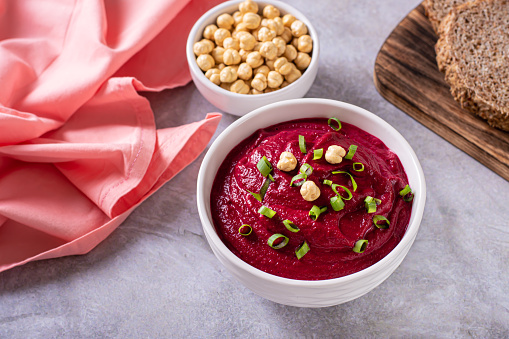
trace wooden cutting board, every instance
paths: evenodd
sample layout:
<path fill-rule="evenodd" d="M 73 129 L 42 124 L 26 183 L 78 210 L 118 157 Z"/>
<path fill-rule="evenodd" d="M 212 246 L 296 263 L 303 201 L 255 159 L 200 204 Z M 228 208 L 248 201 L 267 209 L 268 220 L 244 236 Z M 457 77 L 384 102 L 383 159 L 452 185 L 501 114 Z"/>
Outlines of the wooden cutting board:
<path fill-rule="evenodd" d="M 437 38 L 428 20 L 425 15 L 423 6 L 419 5 L 397 26 L 387 39 L 379 52 L 375 63 L 374 78 L 375 85 L 380 94 L 397 107 L 498 174 L 509 181 L 509 133 L 491 127 L 483 120 L 465 110 L 454 100 L 444 79 L 444 75 L 437 69 L 436 56 L 434 48 Z"/>

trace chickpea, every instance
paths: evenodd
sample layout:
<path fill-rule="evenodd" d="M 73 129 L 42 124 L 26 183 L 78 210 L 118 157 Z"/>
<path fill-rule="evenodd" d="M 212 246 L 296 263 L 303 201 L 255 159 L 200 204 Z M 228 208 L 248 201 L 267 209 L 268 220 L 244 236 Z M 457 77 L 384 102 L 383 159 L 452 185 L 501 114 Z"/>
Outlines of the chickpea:
<path fill-rule="evenodd" d="M 268 5 L 264 7 L 263 12 L 263 16 L 267 18 L 268 19 L 272 19 L 280 16 L 280 10 L 275 7 L 271 5 Z"/>
<path fill-rule="evenodd" d="M 230 65 L 236 65 L 240 63 L 241 61 L 241 57 L 238 51 L 230 48 L 224 51 L 223 58 L 225 64 L 229 66 Z"/>
<path fill-rule="evenodd" d="M 261 94 L 263 94 L 263 91 L 259 91 L 253 88 L 252 88 L 250 92 L 250 94 L 256 95 Z"/>
<path fill-rule="evenodd" d="M 198 56 L 203 54 L 207 54 L 211 53 L 211 52 L 214 47 L 214 43 L 211 41 L 206 39 L 202 39 L 204 40 L 194 43 L 193 48 L 193 52 Z"/>
<path fill-rule="evenodd" d="M 264 93 L 268 93 L 276 91 L 280 89 L 279 87 L 277 88 L 271 88 L 267 87 L 264 91 Z"/>
<path fill-rule="evenodd" d="M 259 39 L 258 35 L 259 31 L 262 27 L 261 26 L 259 27 L 258 28 L 251 31 L 251 33 L 258 42 L 259 40 Z"/>
<path fill-rule="evenodd" d="M 259 51 L 260 49 L 263 44 L 262 42 L 256 42 L 253 48 L 253 51 Z"/>
<path fill-rule="evenodd" d="M 312 38 L 308 35 L 303 35 L 298 38 L 298 49 L 301 53 L 302 52 L 308 53 L 312 51 L 313 46 L 313 42 Z"/>
<path fill-rule="evenodd" d="M 267 42 L 264 42 L 260 49 L 259 53 L 265 58 L 269 60 L 272 60 L 276 58 L 278 50 L 276 46 L 273 42 L 269 41 L 265 41 Z"/>
<path fill-rule="evenodd" d="M 281 37 L 277 37 L 272 40 L 272 41 L 275 45 L 277 49 L 277 55 L 278 57 L 283 55 L 286 49 L 286 43 Z"/>
<path fill-rule="evenodd" d="M 293 38 L 292 32 L 291 32 L 290 28 L 286 27 L 285 27 L 283 32 L 280 36 L 287 44 L 290 43 Z"/>
<path fill-rule="evenodd" d="M 247 0 L 239 4 L 239 9 L 242 14 L 249 13 L 249 12 L 253 13 L 257 13 L 258 11 L 258 5 L 257 3 L 250 0 Z"/>
<path fill-rule="evenodd" d="M 265 63 L 270 70 L 271 71 L 275 71 L 275 67 L 274 65 L 275 61 L 274 59 L 272 60 L 267 60 L 269 59 L 265 60 Z"/>
<path fill-rule="evenodd" d="M 247 64 L 253 68 L 256 68 L 262 65 L 264 61 L 264 60 L 260 53 L 256 51 L 248 54 L 246 61 Z"/>
<path fill-rule="evenodd" d="M 210 81 L 215 84 L 218 85 L 222 84 L 221 83 L 220 76 L 220 74 L 212 74 L 210 78 Z"/>
<path fill-rule="evenodd" d="M 265 75 L 265 77 L 267 77 L 270 70 L 268 66 L 264 65 L 261 66 L 253 70 L 255 75 L 259 73 Z"/>
<path fill-rule="evenodd" d="M 203 55 L 199 55 L 197 59 L 197 63 L 200 69 L 205 72 L 207 71 L 215 65 L 215 62 L 213 57 L 209 54 L 201 54 Z"/>
<path fill-rule="evenodd" d="M 290 73 L 293 69 L 293 64 L 289 62 L 288 61 L 285 57 L 279 57 L 274 63 L 275 71 L 276 71 L 282 75 L 286 75 Z"/>
<path fill-rule="evenodd" d="M 302 75 L 301 71 L 294 67 L 292 71 L 289 74 L 285 75 L 285 80 L 289 83 L 291 84 L 292 83 L 299 79 Z"/>
<path fill-rule="evenodd" d="M 248 51 L 253 50 L 256 44 L 256 40 L 252 34 L 246 32 L 239 37 L 240 44 L 240 48 L 245 50 Z"/>
<path fill-rule="evenodd" d="M 258 39 L 256 39 L 262 42 L 272 41 L 276 36 L 276 35 L 275 31 L 273 31 L 266 27 L 261 27 L 257 33 Z"/>
<path fill-rule="evenodd" d="M 291 24 L 297 19 L 291 14 L 287 14 L 283 16 L 282 21 L 285 27 L 291 27 Z"/>
<path fill-rule="evenodd" d="M 307 53 L 299 52 L 297 55 L 296 59 L 294 61 L 295 64 L 299 70 L 303 70 L 307 68 L 309 65 L 311 61 L 311 57 Z"/>
<path fill-rule="evenodd" d="M 346 154 L 346 152 L 344 148 L 338 145 L 332 145 L 328 147 L 328 148 L 325 155 L 325 160 L 331 164 L 338 164 L 342 162 L 343 158 Z"/>
<path fill-rule="evenodd" d="M 297 37 L 297 38 L 303 35 L 308 33 L 308 31 L 307 27 L 303 22 L 299 20 L 295 20 L 291 25 L 292 36 Z"/>
<path fill-rule="evenodd" d="M 269 19 L 265 18 L 264 17 L 261 21 L 260 26 L 263 27 L 267 27 L 268 25 Z"/>
<path fill-rule="evenodd" d="M 220 71 L 224 69 L 226 66 L 224 63 L 221 63 L 217 65 L 217 67 Z"/>
<path fill-rule="evenodd" d="M 293 170 L 295 169 L 297 165 L 297 161 L 294 155 L 290 152 L 282 152 L 280 156 L 280 158 L 277 164 L 277 168 L 282 171 L 288 172 Z"/>
<path fill-rule="evenodd" d="M 239 11 L 235 11 L 232 16 L 234 20 L 234 24 L 235 28 L 240 22 L 241 24 L 243 17 L 243 14 Z"/>
<path fill-rule="evenodd" d="M 239 54 L 241 57 L 241 62 L 246 62 L 247 58 L 247 56 L 250 52 L 243 49 L 242 48 L 239 52 Z"/>
<path fill-rule="evenodd" d="M 246 81 L 252 77 L 253 71 L 251 67 L 246 63 L 241 63 L 237 71 L 238 78 L 239 78 Z"/>
<path fill-rule="evenodd" d="M 240 44 L 238 39 L 231 37 L 227 37 L 229 38 L 225 38 L 223 42 L 223 48 L 226 49 L 230 49 L 237 50 L 237 52 L 240 48 Z"/>
<path fill-rule="evenodd" d="M 283 55 L 287 60 L 291 62 L 291 61 L 295 60 L 298 54 L 297 49 L 292 45 L 287 45 L 285 49 L 285 51 Z"/>
<path fill-rule="evenodd" d="M 215 25 L 213 24 L 206 26 L 204 30 L 203 37 L 206 39 L 210 40 L 214 40 L 214 35 L 215 31 L 219 28 Z"/>
<path fill-rule="evenodd" d="M 230 89 L 231 92 L 242 94 L 248 94 L 250 90 L 250 87 L 242 80 L 238 80 L 231 84 Z"/>
<path fill-rule="evenodd" d="M 235 68 L 231 67 L 228 66 L 221 70 L 220 75 L 220 79 L 222 83 L 231 83 L 237 80 L 238 77 Z"/>
<path fill-rule="evenodd" d="M 224 89 L 228 91 L 230 91 L 231 83 L 221 83 L 219 86 Z"/>
<path fill-rule="evenodd" d="M 284 80 L 280 87 L 283 88 L 287 87 L 287 86 L 291 84 L 289 83 L 285 80 Z"/>
<path fill-rule="evenodd" d="M 247 28 L 251 29 L 255 29 L 259 27 L 261 20 L 260 16 L 258 14 L 249 12 L 245 14 L 244 14 L 242 22 L 245 23 Z"/>
<path fill-rule="evenodd" d="M 267 88 L 267 79 L 264 74 L 260 73 L 259 73 L 257 74 L 256 74 L 251 83 L 251 87 L 261 92 Z"/>
<path fill-rule="evenodd" d="M 207 70 L 205 74 L 205 75 L 209 80 L 210 78 L 213 74 L 219 74 L 220 72 L 221 71 L 217 68 L 212 68 L 208 70 Z"/>
<path fill-rule="evenodd" d="M 279 72 L 275 71 L 270 71 L 267 78 L 268 87 L 273 88 L 278 88 L 282 83 L 284 79 L 282 75 Z"/>
<path fill-rule="evenodd" d="M 231 36 L 231 34 L 229 30 L 222 28 L 220 28 L 216 30 L 214 34 L 214 38 L 216 45 L 221 47 L 223 46 L 223 42 L 226 38 Z"/>
<path fill-rule="evenodd" d="M 235 29 L 234 33 L 241 32 L 249 32 L 249 28 L 247 28 L 247 24 L 246 24 L 243 22 L 242 22 L 238 24 Z"/>
<path fill-rule="evenodd" d="M 298 38 L 294 37 L 291 42 L 291 46 L 292 44 L 297 50 L 298 48 Z"/>
<path fill-rule="evenodd" d="M 320 190 L 318 186 L 312 181 L 308 180 L 301 186 L 300 191 L 301 194 L 305 201 L 311 201 L 309 202 L 316 200 L 320 195 Z"/>
<path fill-rule="evenodd" d="M 284 26 L 280 17 L 277 17 L 273 19 L 268 19 L 267 26 L 269 29 L 276 32 L 276 35 L 281 35 L 284 31 Z"/>
<path fill-rule="evenodd" d="M 228 29 L 226 30 L 231 30 L 233 25 L 235 21 L 233 17 L 229 14 L 228 13 L 224 13 L 220 15 L 219 15 L 217 19 L 216 18 L 216 23 L 219 28 Z"/>
<path fill-rule="evenodd" d="M 216 64 L 220 64 L 224 62 L 224 60 L 223 58 L 225 49 L 222 47 L 218 47 L 220 46 L 216 47 L 212 50 L 211 55 L 214 59 Z"/>

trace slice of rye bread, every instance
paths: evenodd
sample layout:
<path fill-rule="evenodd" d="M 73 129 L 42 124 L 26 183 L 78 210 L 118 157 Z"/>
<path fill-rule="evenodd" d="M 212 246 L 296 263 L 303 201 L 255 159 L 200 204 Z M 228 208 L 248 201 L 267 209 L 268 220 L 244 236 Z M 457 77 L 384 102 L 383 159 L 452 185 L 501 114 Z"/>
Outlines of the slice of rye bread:
<path fill-rule="evenodd" d="M 437 55 L 437 61 L 440 71 L 445 72 L 445 81 L 450 85 L 452 96 L 464 107 L 487 121 L 492 126 L 509 132 L 509 0 L 477 0 L 454 8 L 444 19 L 440 27 L 439 33 L 440 37 L 435 47 Z"/>
<path fill-rule="evenodd" d="M 453 8 L 459 5 L 470 2 L 474 0 L 424 0 L 422 4 L 423 4 L 426 14 L 432 25 L 434 30 L 438 34 L 439 30 L 439 26 L 442 21 L 450 12 Z"/>

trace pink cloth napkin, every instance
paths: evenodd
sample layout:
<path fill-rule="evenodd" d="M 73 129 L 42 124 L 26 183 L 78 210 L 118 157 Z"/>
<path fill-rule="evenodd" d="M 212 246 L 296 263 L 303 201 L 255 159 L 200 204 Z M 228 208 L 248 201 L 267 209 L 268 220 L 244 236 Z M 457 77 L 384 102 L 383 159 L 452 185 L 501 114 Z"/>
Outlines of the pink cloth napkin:
<path fill-rule="evenodd" d="M 189 30 L 200 15 L 221 0 L 68 0 L 26 0 L 20 1 L 0 0 L 0 272 L 30 261 L 86 253 L 103 240 L 146 198 L 198 156 L 203 150 L 212 136 L 220 119 L 220 114 L 208 114 L 204 120 L 178 127 L 156 130 L 153 114 L 148 101 L 136 91 L 157 91 L 186 84 L 190 80 L 185 55 L 185 44 Z"/>

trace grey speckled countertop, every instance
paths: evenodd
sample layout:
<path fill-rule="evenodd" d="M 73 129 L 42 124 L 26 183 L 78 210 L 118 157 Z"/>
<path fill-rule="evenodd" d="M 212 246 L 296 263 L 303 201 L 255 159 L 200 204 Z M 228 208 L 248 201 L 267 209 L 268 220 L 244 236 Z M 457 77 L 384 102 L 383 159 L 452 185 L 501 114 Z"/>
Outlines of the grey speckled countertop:
<path fill-rule="evenodd" d="M 403 263 L 384 283 L 363 297 L 342 305 L 319 309 L 305 309 L 284 306 L 262 299 L 239 284 L 218 262 L 205 240 L 195 205 L 196 178 L 203 155 L 147 200 L 107 239 L 89 254 L 31 263 L 0 274 L 0 338 L 109 337 L 353 337 L 449 337 L 500 338 L 509 336 L 509 183 L 383 99 L 373 85 L 373 69 L 377 52 L 394 27 L 418 4 L 419 0 L 319 0 L 286 0 L 303 12 L 315 24 L 321 39 L 321 60 L 317 78 L 307 96 L 336 99 L 358 105 L 379 115 L 402 133 L 414 149 L 422 164 L 428 187 L 427 204 L 417 239 Z M 149 95 L 159 127 L 168 127 L 198 120 L 215 110 L 191 84 L 182 88 Z M 234 116 L 225 113 L 215 136 L 235 120 Z"/>

